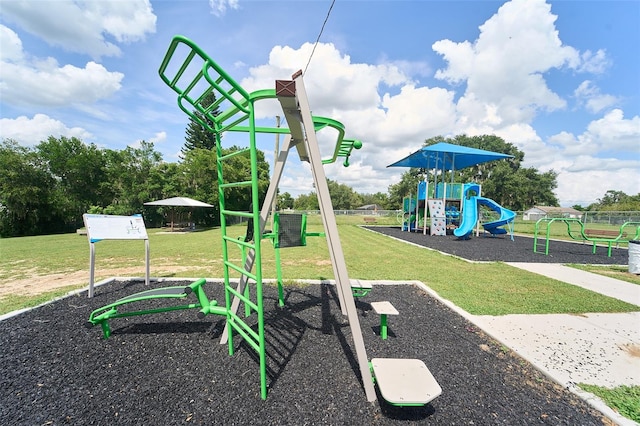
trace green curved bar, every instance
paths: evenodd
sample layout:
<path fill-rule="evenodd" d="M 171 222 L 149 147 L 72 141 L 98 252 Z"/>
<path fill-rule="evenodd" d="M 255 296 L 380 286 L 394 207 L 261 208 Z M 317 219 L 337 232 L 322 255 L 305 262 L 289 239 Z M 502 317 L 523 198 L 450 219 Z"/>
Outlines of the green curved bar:
<path fill-rule="evenodd" d="M 252 109 L 251 105 L 257 101 L 276 98 L 275 89 L 266 89 L 248 92 L 244 89 L 206 53 L 190 39 L 177 34 L 172 40 L 159 68 L 159 74 L 162 80 L 178 94 L 177 100 L 179 108 L 186 114 L 208 131 L 219 134 L 225 131 L 244 132 L 251 132 L 251 126 L 239 125 L 249 120 Z M 331 157 L 322 160 L 322 164 L 334 163 L 338 158 L 344 158 L 344 166 L 348 168 L 349 158 L 353 149 L 360 149 L 362 144 L 359 140 L 351 139 L 344 139 L 345 130 L 343 123 L 330 118 L 313 116 L 313 121 L 316 132 L 327 127 L 333 128 L 338 131 L 335 149 Z M 189 50 L 188 54 L 172 77 L 167 74 L 170 63 L 180 45 L 185 45 Z M 180 88 L 179 84 L 185 73 L 196 59 L 202 62 L 201 70 L 194 76 L 186 86 Z M 276 133 L 285 134 L 289 132 L 287 128 L 265 126 L 261 127 L 255 126 L 254 131 L 258 133 Z M 203 99 L 213 91 L 222 95 L 212 104 L 205 108 L 202 104 Z M 226 101 L 232 105 L 216 116 L 210 114 Z M 197 92 L 201 84 L 205 84 L 209 87 L 203 92 Z M 194 113 L 195 109 L 201 116 Z M 223 87 L 222 82 L 229 87 Z M 195 96 L 191 93 L 196 91 Z M 220 76 L 216 78 L 213 74 Z"/>
<path fill-rule="evenodd" d="M 627 243 L 631 240 L 639 239 L 640 233 L 640 222 L 630 221 L 626 222 L 619 227 L 618 235 L 612 238 L 602 237 L 594 237 L 588 236 L 585 232 L 585 225 L 580 219 L 574 218 L 541 218 L 536 223 L 534 230 L 534 253 L 538 253 L 537 248 L 539 227 L 541 223 L 546 223 L 545 249 L 544 255 L 549 255 L 550 228 L 553 222 L 562 222 L 566 224 L 568 236 L 573 240 L 578 241 L 588 241 L 593 243 L 592 253 L 595 254 L 598 242 L 607 243 L 608 253 L 608 257 L 611 257 L 612 244 L 623 242 Z M 625 238 L 625 228 L 628 226 L 637 226 L 633 238 Z M 577 223 L 580 227 L 580 236 L 574 235 L 571 228 L 571 223 Z"/>

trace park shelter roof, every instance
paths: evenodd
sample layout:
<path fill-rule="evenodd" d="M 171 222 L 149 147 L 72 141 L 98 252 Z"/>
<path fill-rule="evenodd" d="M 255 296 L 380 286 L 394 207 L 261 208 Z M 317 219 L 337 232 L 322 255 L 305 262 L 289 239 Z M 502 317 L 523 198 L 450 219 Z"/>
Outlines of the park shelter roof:
<path fill-rule="evenodd" d="M 174 197 L 150 202 L 143 203 L 144 205 L 155 206 L 165 206 L 188 207 L 214 207 L 213 205 L 209 204 L 193 199 L 186 197 Z"/>
<path fill-rule="evenodd" d="M 442 142 L 427 146 L 386 167 L 409 167 L 429 169 L 458 170 L 478 164 L 491 161 L 507 158 L 513 158 L 513 156 L 506 154 L 489 151 Z"/>
<path fill-rule="evenodd" d="M 201 207 L 214 207 L 213 205 L 196 200 L 191 198 L 185 197 L 172 197 L 170 198 L 144 203 L 144 205 L 149 206 L 168 206 L 173 207 L 170 209 L 171 213 L 171 230 L 174 231 L 174 225 L 175 207 L 186 207 L 190 208 Z"/>

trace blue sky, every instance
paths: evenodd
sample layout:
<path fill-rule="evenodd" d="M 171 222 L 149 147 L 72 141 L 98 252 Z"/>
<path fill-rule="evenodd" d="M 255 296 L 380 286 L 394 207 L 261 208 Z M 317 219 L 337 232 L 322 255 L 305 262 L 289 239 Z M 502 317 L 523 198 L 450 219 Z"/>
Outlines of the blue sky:
<path fill-rule="evenodd" d="M 362 140 L 364 147 L 353 155 L 350 167 L 326 166 L 327 176 L 362 193 L 386 192 L 389 185 L 398 182 L 405 169 L 385 167 L 419 148 L 425 139 L 437 136 L 496 134 L 525 152 L 525 166 L 558 172 L 557 194 L 562 206 L 589 205 L 611 189 L 633 195 L 640 193 L 640 1 L 553 1 L 533 0 L 491 1 L 336 1 L 312 57 L 311 53 L 332 1 L 191 0 L 183 1 L 123 0 L 101 1 L 34 0 L 28 1 L 0 0 L 0 136 L 31 147 L 49 136 L 73 136 L 102 147 L 120 149 L 138 144 L 141 140 L 152 141 L 166 162 L 178 161 L 188 119 L 177 107 L 175 94 L 159 79 L 157 70 L 172 37 L 178 33 L 192 39 L 248 90 L 273 88 L 275 79 L 289 79 L 292 73 L 307 66 L 304 79 L 313 114 L 332 117 L 345 124 L 348 136 Z M 308 164 L 291 161 L 280 187 L 295 196 L 313 191 Z M 273 135 L 258 142 L 271 161 L 273 157 Z M 261 119 L 274 124 L 278 109 L 265 106 Z M 321 145 L 322 151 L 329 153 L 332 147 Z"/>

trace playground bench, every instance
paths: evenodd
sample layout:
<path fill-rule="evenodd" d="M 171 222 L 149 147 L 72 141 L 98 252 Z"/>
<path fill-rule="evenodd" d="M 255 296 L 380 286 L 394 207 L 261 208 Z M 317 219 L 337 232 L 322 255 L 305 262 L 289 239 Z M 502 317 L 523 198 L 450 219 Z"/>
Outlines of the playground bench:
<path fill-rule="evenodd" d="M 226 307 L 217 306 L 217 300 L 209 300 L 202 287 L 207 283 L 204 278 L 195 281 L 187 286 L 174 286 L 161 288 L 151 289 L 122 298 L 113 303 L 94 310 L 90 315 L 87 327 L 91 327 L 97 325 L 101 325 L 104 338 L 107 339 L 111 336 L 111 329 L 109 324 L 109 320 L 119 318 L 188 309 L 199 309 L 198 317 L 203 318 L 209 314 L 213 314 L 225 316 L 227 315 Z M 155 308 L 148 308 L 140 310 L 132 310 L 119 313 L 118 308 L 122 306 L 155 299 L 185 299 L 192 293 L 196 296 L 197 301 L 182 305 L 173 305 Z"/>
<path fill-rule="evenodd" d="M 377 219 L 374 217 L 369 217 L 365 216 L 364 218 L 364 222 L 368 224 L 377 223 Z"/>
<path fill-rule="evenodd" d="M 585 236 L 594 237 L 613 238 L 620 237 L 620 239 L 624 239 L 628 234 L 624 231 L 621 235 L 618 230 L 611 230 L 589 229 L 585 229 L 584 232 Z"/>
<path fill-rule="evenodd" d="M 380 314 L 380 334 L 382 339 L 385 340 L 387 339 L 387 315 L 398 315 L 399 313 L 396 309 L 390 302 L 386 301 L 381 301 L 379 302 L 372 302 L 371 306 L 375 313 Z"/>

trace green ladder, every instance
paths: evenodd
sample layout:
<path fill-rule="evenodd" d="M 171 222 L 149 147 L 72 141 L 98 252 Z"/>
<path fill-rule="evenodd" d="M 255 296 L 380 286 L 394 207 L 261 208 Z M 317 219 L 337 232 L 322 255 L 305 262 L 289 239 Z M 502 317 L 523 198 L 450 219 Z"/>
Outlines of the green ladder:
<path fill-rule="evenodd" d="M 186 114 L 215 135 L 216 142 L 218 190 L 222 239 L 222 250 L 224 270 L 225 303 L 227 312 L 228 342 L 229 355 L 234 353 L 233 334 L 238 333 L 258 353 L 260 368 L 261 398 L 267 398 L 266 356 L 265 343 L 261 256 L 261 239 L 266 217 L 260 214 L 259 176 L 256 137 L 257 133 L 284 133 L 285 129 L 257 127 L 255 119 L 255 102 L 275 97 L 275 90 L 264 90 L 250 93 L 246 91 L 203 51 L 189 39 L 177 35 L 172 41 L 159 69 L 162 80 L 178 94 L 178 105 Z M 228 226 L 240 219 L 251 219 L 254 238 L 247 241 L 240 240 L 228 234 Z M 248 136 L 247 147 L 233 151 L 223 150 L 221 138 L 227 132 L 240 132 Z M 239 156 L 249 157 L 250 168 L 246 175 L 230 179 L 226 176 Z M 244 304 L 246 309 L 257 313 L 257 327 L 251 327 L 232 305 L 232 301 Z M 239 194 L 250 200 L 249 205 L 241 209 L 228 207 L 230 198 Z M 239 256 L 233 254 L 239 244 L 247 254 L 245 263 L 241 264 L 234 260 Z M 210 104 L 205 103 L 205 99 L 211 99 L 212 94 L 216 100 Z M 240 283 L 235 287 L 233 281 L 240 275 Z M 254 291 L 248 291 L 250 282 L 255 286 Z M 223 111 L 215 116 L 215 111 Z"/>

